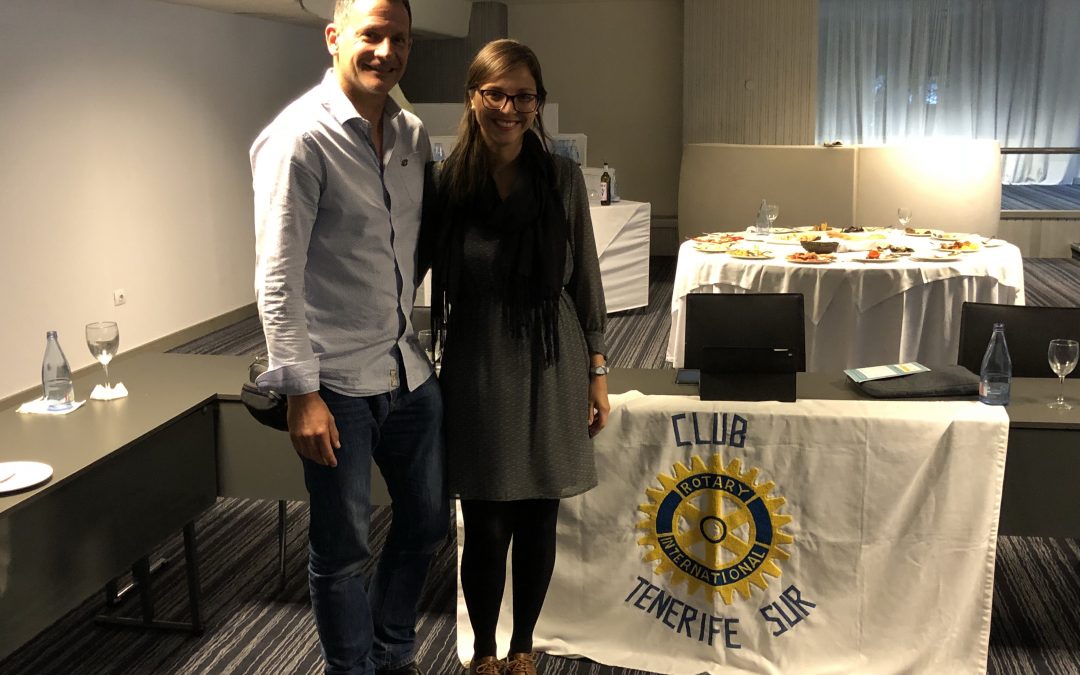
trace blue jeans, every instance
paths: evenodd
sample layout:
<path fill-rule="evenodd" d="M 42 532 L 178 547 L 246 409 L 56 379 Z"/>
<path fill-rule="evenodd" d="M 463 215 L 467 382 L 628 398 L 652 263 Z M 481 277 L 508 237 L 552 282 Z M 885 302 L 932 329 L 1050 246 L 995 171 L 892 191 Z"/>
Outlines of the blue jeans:
<path fill-rule="evenodd" d="M 310 496 L 309 565 L 310 595 L 328 674 L 369 675 L 376 668 L 396 668 L 412 661 L 418 602 L 432 556 L 444 540 L 449 528 L 449 502 L 445 486 L 441 393 L 434 375 L 412 393 L 402 388 L 386 394 L 353 398 L 322 388 L 319 392 L 334 417 L 342 447 L 336 451 L 338 465 L 334 469 L 303 460 L 305 483 Z M 392 499 L 392 524 L 368 591 L 361 570 L 369 556 L 371 459 L 378 463 Z"/>

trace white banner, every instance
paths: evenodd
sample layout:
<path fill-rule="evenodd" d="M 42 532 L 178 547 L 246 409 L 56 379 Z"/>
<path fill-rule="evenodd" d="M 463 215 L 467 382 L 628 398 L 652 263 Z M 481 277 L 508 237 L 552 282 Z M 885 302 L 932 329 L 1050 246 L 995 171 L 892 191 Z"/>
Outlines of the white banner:
<path fill-rule="evenodd" d="M 561 505 L 556 570 L 536 632 L 535 649 L 555 654 L 582 655 L 602 663 L 671 674 L 726 673 L 980 673 L 986 671 L 997 529 L 1008 433 L 1005 410 L 972 402 L 800 401 L 794 404 L 715 402 L 632 393 L 614 398 L 609 426 L 595 439 L 600 486 Z M 472 634 L 459 589 L 458 648 L 463 661 L 472 656 Z M 500 620 L 499 645 L 505 653 L 511 622 L 509 583 Z"/>

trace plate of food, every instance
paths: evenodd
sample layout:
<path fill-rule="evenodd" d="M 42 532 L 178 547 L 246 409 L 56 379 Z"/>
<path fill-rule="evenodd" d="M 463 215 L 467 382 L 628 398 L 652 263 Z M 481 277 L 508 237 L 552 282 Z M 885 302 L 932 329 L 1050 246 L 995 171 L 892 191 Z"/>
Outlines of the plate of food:
<path fill-rule="evenodd" d="M 904 232 L 907 236 L 920 237 L 930 237 L 934 233 L 929 229 L 921 228 L 917 228 L 905 227 Z"/>
<path fill-rule="evenodd" d="M 912 255 L 910 259 L 914 261 L 927 262 L 944 262 L 955 261 L 962 258 L 961 253 L 955 252 L 934 251 L 916 255 Z"/>
<path fill-rule="evenodd" d="M 881 249 L 870 249 L 864 257 L 853 258 L 857 261 L 865 263 L 882 263 L 893 262 L 901 259 L 901 255 Z"/>
<path fill-rule="evenodd" d="M 829 254 L 821 254 L 809 252 L 798 252 L 787 255 L 785 259 L 790 262 L 797 264 L 828 264 L 836 261 L 836 256 Z"/>
<path fill-rule="evenodd" d="M 883 254 L 888 253 L 900 256 L 908 256 L 914 253 L 914 249 L 911 247 L 891 243 L 886 245 L 876 247 L 876 249 Z"/>
<path fill-rule="evenodd" d="M 958 240 L 949 242 L 942 242 L 939 247 L 940 251 L 952 252 L 969 253 L 977 252 L 981 248 L 979 243 L 967 240 Z"/>
<path fill-rule="evenodd" d="M 692 245 L 695 250 L 708 253 L 728 252 L 735 242 L 722 243 L 718 242 L 694 241 Z"/>
<path fill-rule="evenodd" d="M 740 259 L 761 260 L 773 258 L 774 256 L 773 251 L 766 249 L 762 249 L 756 246 L 746 248 L 732 248 L 727 252 L 729 256 Z"/>
<path fill-rule="evenodd" d="M 712 233 L 707 233 L 690 238 L 697 242 L 718 243 L 727 243 L 744 239 L 742 235 L 737 233 L 723 232 L 716 232 Z"/>
<path fill-rule="evenodd" d="M 966 239 L 970 239 L 970 235 L 962 233 L 955 233 L 939 231 L 933 231 L 930 238 L 935 241 L 945 241 L 949 242 L 954 241 L 961 241 Z"/>
<path fill-rule="evenodd" d="M 797 233 L 778 234 L 774 235 L 767 240 L 767 243 L 783 245 L 799 245 L 801 240 L 806 237 L 815 238 L 819 235 L 795 232 Z"/>

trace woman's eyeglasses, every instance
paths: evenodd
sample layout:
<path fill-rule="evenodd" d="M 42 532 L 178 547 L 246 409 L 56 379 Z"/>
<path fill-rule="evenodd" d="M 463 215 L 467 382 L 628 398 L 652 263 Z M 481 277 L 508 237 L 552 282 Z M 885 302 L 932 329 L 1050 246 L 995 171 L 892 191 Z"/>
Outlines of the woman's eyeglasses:
<path fill-rule="evenodd" d="M 539 98 L 536 94 L 528 93 L 519 93 L 515 95 L 509 95 L 503 92 L 493 89 L 481 89 L 479 92 L 485 107 L 492 110 L 500 110 L 504 107 L 506 100 L 510 100 L 515 111 L 522 113 L 531 113 L 537 110 L 539 103 Z"/>

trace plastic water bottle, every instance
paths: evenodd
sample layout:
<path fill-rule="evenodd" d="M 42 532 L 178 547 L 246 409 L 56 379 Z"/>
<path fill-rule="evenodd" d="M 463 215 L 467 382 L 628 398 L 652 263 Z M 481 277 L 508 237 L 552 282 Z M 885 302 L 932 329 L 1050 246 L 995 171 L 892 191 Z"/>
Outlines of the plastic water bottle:
<path fill-rule="evenodd" d="M 46 346 L 42 366 L 42 375 L 43 397 L 49 404 L 49 409 L 60 410 L 70 407 L 75 399 L 70 366 L 59 344 L 56 331 L 48 331 L 46 335 Z"/>
<path fill-rule="evenodd" d="M 990 341 L 981 364 L 979 396 L 980 401 L 989 405 L 1008 405 L 1010 398 L 1011 379 L 1012 373 L 1011 360 L 1006 343 L 1003 323 L 995 323 Z"/>

